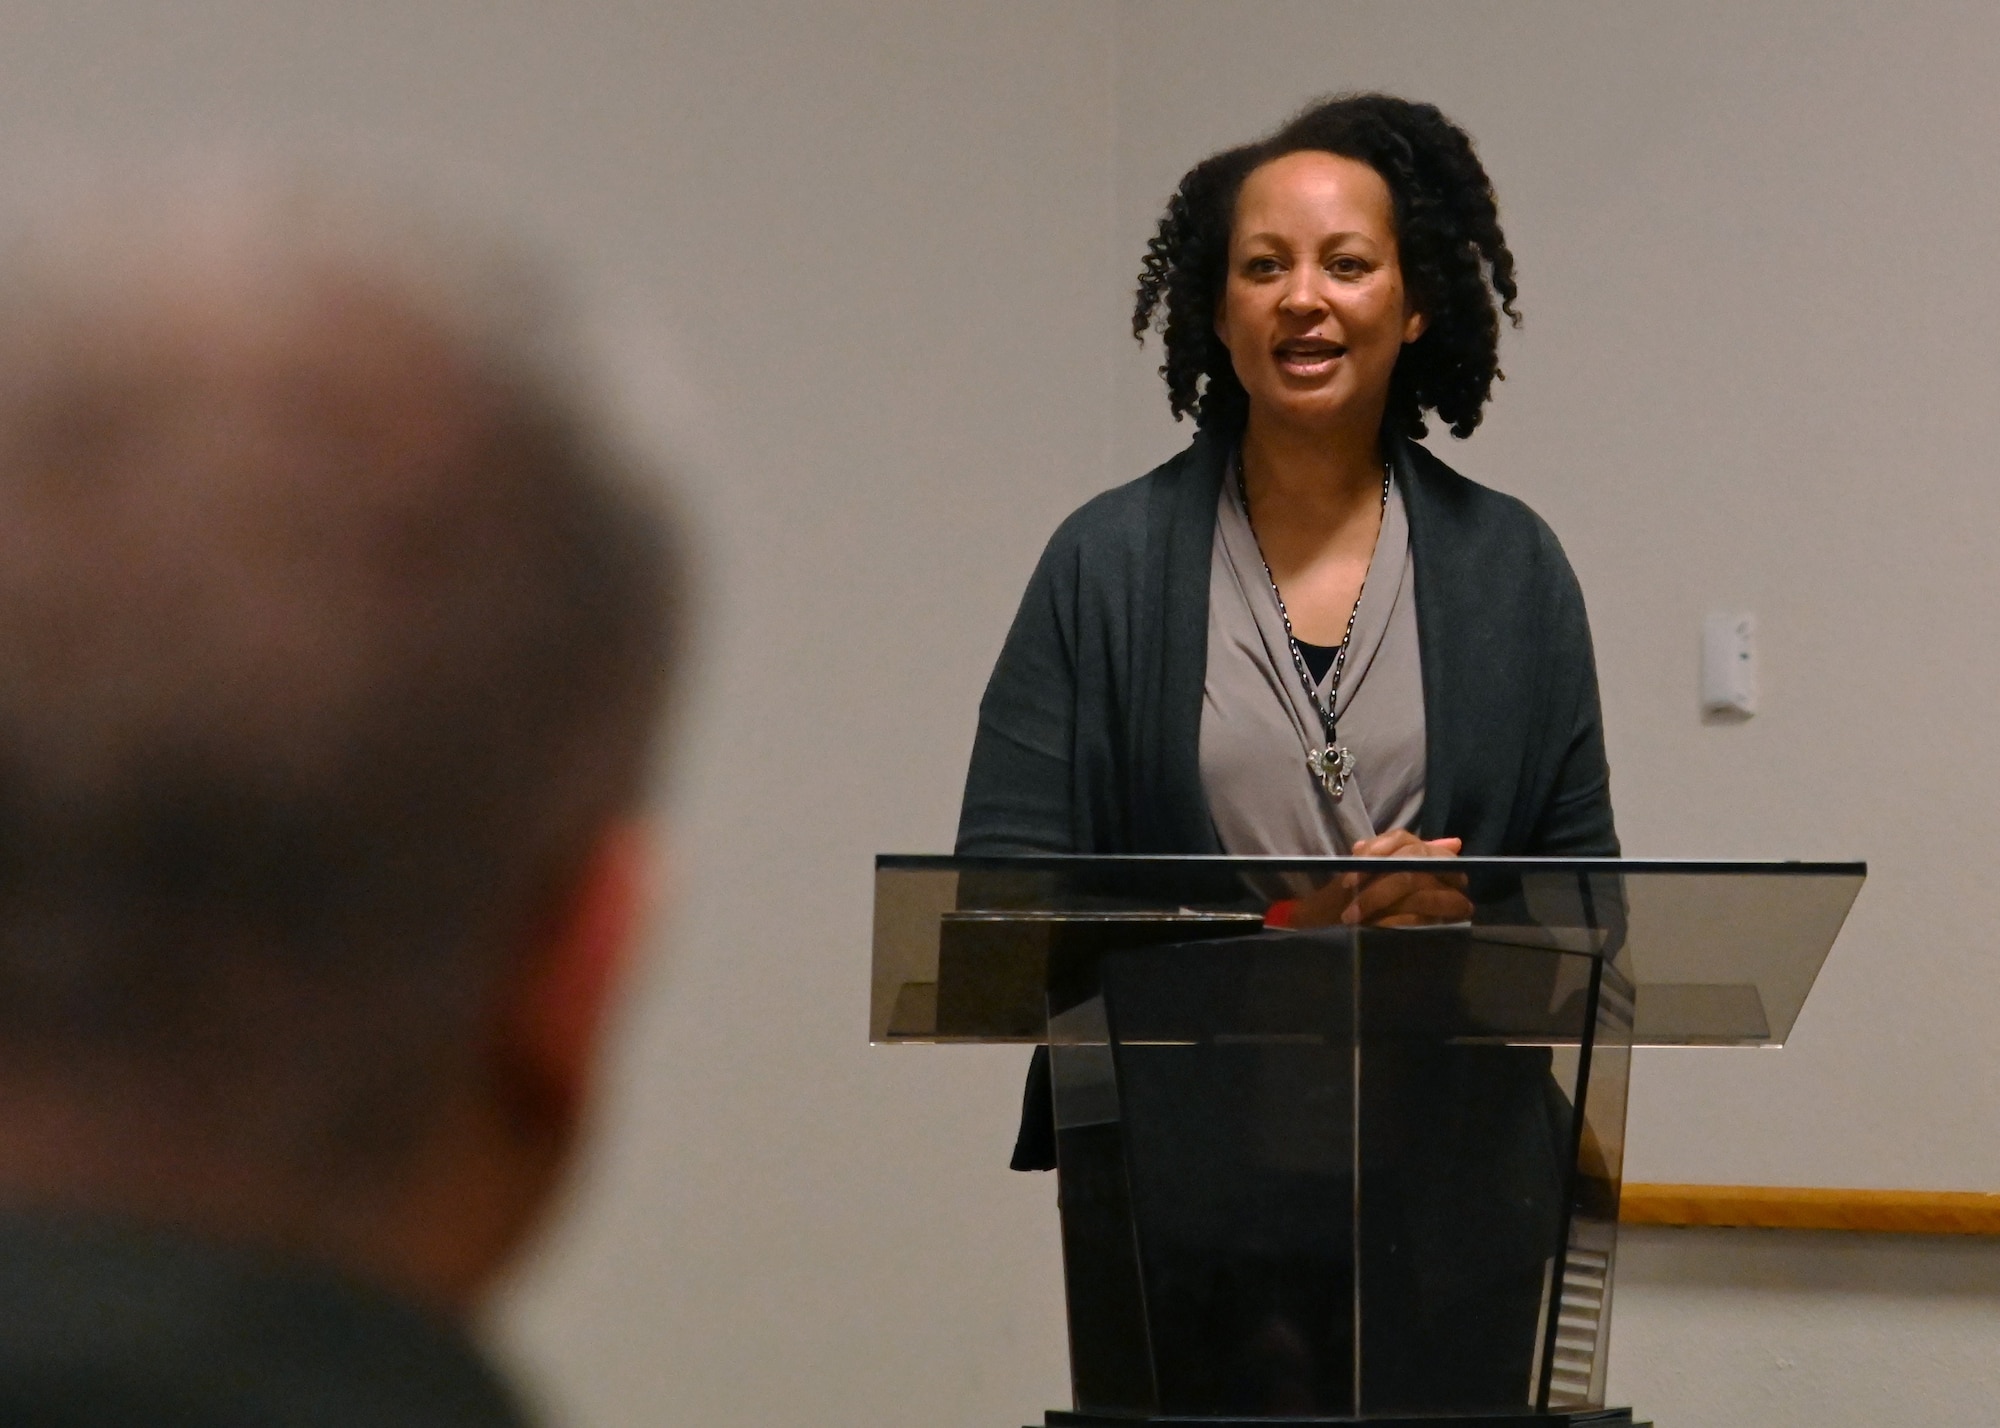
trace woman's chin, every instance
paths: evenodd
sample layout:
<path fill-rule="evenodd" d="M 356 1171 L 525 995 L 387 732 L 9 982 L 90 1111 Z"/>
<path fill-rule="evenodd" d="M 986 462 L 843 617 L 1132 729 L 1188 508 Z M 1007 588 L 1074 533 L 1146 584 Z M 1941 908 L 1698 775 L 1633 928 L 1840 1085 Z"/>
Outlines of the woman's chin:
<path fill-rule="evenodd" d="M 1301 390 L 1302 383 L 1276 392 L 1252 394 L 1251 411 L 1253 420 L 1261 419 L 1289 429 L 1328 434 L 1342 430 L 1362 415 L 1347 395 L 1328 382 Z"/>

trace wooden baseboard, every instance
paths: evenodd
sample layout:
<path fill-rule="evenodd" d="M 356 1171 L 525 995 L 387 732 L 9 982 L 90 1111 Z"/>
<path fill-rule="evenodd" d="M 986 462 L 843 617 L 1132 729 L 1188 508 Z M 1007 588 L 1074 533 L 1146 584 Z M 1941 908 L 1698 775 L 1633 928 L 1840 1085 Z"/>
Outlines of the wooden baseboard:
<path fill-rule="evenodd" d="M 2000 1235 L 2000 1194 L 1979 1193 L 1628 1183 L 1621 1189 L 1620 1222 L 1629 1225 L 1835 1230 L 1906 1234 Z"/>

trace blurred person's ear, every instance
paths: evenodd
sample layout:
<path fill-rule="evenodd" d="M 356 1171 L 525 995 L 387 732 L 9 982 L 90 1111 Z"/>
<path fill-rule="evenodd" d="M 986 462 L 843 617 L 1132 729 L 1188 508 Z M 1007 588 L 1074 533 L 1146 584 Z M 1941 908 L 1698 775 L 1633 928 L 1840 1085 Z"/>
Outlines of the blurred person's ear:
<path fill-rule="evenodd" d="M 623 820 L 608 827 L 594 845 L 568 891 L 563 895 L 505 994 L 496 1047 L 501 1084 L 521 1102 L 513 1109 L 532 1119 L 546 1118 L 555 1123 L 534 1129 L 572 1138 L 588 1111 L 607 1025 L 641 925 L 652 903 L 654 841 L 644 823 Z"/>
<path fill-rule="evenodd" d="M 602 1046 L 640 927 L 652 903 L 654 843 L 643 823 L 622 821 L 607 825 L 545 910 L 518 953 L 515 971 L 495 992 L 477 1065 L 438 1115 L 372 1237 L 371 1259 L 382 1276 L 440 1307 L 461 1312 L 474 1309 L 540 1226 L 560 1190 L 590 1110 Z"/>

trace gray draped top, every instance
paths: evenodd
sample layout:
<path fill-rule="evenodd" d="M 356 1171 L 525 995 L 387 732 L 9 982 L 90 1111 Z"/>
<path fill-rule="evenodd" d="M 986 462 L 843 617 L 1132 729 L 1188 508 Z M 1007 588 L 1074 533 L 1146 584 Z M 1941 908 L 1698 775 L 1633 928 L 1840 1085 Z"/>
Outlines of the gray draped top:
<path fill-rule="evenodd" d="M 1353 751 L 1357 762 L 1340 801 L 1331 797 L 1307 763 L 1307 751 L 1325 743 L 1320 717 L 1308 702 L 1258 546 L 1233 475 L 1221 482 L 1210 564 L 1207 659 L 1198 753 L 1202 783 L 1219 842 L 1230 855 L 1344 856 L 1358 841 L 1395 828 L 1415 827 L 1425 794 L 1426 729 L 1411 546 L 1400 475 L 1393 481 L 1356 615 L 1335 711 L 1339 742 Z M 1315 690 L 1323 708 L 1332 670 Z"/>

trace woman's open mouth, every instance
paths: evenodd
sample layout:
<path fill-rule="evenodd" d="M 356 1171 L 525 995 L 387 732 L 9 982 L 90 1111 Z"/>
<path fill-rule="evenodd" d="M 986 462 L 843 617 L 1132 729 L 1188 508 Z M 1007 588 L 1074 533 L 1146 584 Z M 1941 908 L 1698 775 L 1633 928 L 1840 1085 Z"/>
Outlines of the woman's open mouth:
<path fill-rule="evenodd" d="M 1318 339 L 1294 339 L 1279 343 L 1273 353 L 1281 371 L 1288 375 L 1304 378 L 1325 376 L 1348 351 L 1344 345 Z"/>

